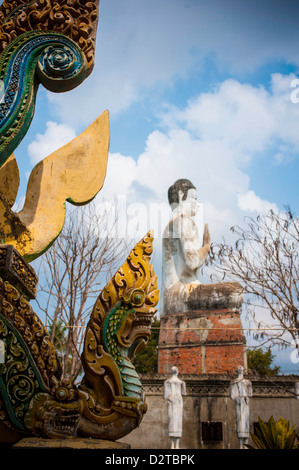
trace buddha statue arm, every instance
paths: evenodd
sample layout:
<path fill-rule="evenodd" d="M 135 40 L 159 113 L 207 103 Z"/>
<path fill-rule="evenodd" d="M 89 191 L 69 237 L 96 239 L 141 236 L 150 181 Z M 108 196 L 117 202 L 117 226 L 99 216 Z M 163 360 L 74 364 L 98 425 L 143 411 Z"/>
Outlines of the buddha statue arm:
<path fill-rule="evenodd" d="M 204 232 L 203 237 L 203 244 L 201 249 L 200 247 L 199 254 L 200 262 L 200 266 L 202 266 L 207 258 L 208 254 L 210 250 L 211 242 L 211 240 L 209 232 L 208 224 L 205 224 Z"/>
<path fill-rule="evenodd" d="M 205 226 L 202 245 L 201 247 L 200 244 L 197 228 L 192 220 L 186 218 L 182 224 L 181 240 L 182 252 L 186 266 L 191 270 L 195 270 L 200 268 L 204 263 L 208 255 L 210 248 L 210 236 L 208 227 L 207 223 Z"/>

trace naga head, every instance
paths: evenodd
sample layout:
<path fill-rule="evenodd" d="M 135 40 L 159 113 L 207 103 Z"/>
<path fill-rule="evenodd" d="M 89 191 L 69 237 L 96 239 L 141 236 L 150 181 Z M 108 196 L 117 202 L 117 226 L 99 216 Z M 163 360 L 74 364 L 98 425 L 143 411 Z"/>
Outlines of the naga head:
<path fill-rule="evenodd" d="M 100 377 L 105 378 L 105 386 L 109 383 L 109 396 L 106 403 L 110 403 L 113 396 L 141 396 L 141 390 L 137 374 L 131 361 L 136 353 L 145 347 L 149 337 L 153 315 L 155 314 L 159 296 L 159 292 L 157 288 L 157 278 L 150 260 L 152 252 L 153 232 L 148 232 L 144 238 L 133 248 L 123 265 L 120 267 L 101 292 L 94 306 L 87 328 L 82 356 L 82 362 L 85 374 L 84 382 L 93 383 L 96 388 Z M 133 382 L 138 385 L 134 392 L 126 383 L 129 374 Z"/>
<path fill-rule="evenodd" d="M 156 309 L 152 307 L 148 301 L 147 293 L 143 289 L 135 288 L 127 292 L 122 301 L 119 308 L 123 313 L 123 320 L 116 334 L 118 342 L 122 347 L 129 349 L 128 356 L 132 358 L 145 347 L 150 336 L 152 319 Z M 157 290 L 155 294 L 159 294 Z"/>
<path fill-rule="evenodd" d="M 131 360 L 137 352 L 144 348 L 151 334 L 151 327 L 153 316 L 157 310 L 155 307 L 158 302 L 159 296 L 159 292 L 157 288 L 157 276 L 155 275 L 153 265 L 149 263 L 152 252 L 153 232 L 148 232 L 146 236 L 134 247 L 124 264 L 118 270 L 113 277 L 102 291 L 95 306 L 96 312 L 100 308 L 102 315 L 105 311 L 105 316 L 103 324 L 103 338 L 108 343 L 114 339 L 118 344 L 120 349 L 124 348 L 128 349 L 128 356 Z"/>
<path fill-rule="evenodd" d="M 87 326 L 83 351 L 81 356 L 84 373 L 79 389 L 79 395 L 83 405 L 83 411 L 79 426 L 79 435 L 101 436 L 106 422 L 109 422 L 110 429 L 108 435 L 106 430 L 105 438 L 112 436 L 120 438 L 138 426 L 146 410 L 142 386 L 137 373 L 131 361 L 137 351 L 141 350 L 146 344 L 150 335 L 151 324 L 158 300 L 157 278 L 150 260 L 152 252 L 153 233 L 150 231 L 132 250 L 124 263 L 110 280 L 100 294 L 94 306 Z M 113 415 L 113 424 L 110 423 Z"/>

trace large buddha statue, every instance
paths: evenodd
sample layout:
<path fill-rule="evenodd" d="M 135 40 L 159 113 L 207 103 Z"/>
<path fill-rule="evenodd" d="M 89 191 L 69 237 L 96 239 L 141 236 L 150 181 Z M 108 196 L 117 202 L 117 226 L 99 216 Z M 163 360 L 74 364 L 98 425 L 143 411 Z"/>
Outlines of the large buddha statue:
<path fill-rule="evenodd" d="M 171 219 L 163 232 L 163 257 L 161 298 L 163 303 L 160 313 L 161 319 L 158 354 L 158 373 L 170 373 L 174 364 L 179 368 L 182 374 L 215 373 L 227 373 L 236 369 L 236 361 L 246 368 L 245 360 L 246 354 L 246 344 L 240 317 L 240 310 L 243 300 L 243 288 L 238 282 L 202 283 L 200 274 L 209 254 L 211 243 L 208 225 L 206 224 L 201 238 L 194 219 L 199 207 L 196 188 L 189 180 L 179 179 L 168 189 L 168 197 L 172 212 Z"/>
<path fill-rule="evenodd" d="M 199 207 L 197 199 L 197 191 L 193 184 L 187 179 L 179 179 L 168 189 L 168 197 L 169 203 L 173 212 L 173 216 L 163 233 L 163 261 L 162 284 L 163 314 L 182 312 L 186 310 L 186 301 L 189 294 L 192 290 L 200 284 L 200 269 L 206 261 L 210 248 L 210 236 L 207 223 L 205 226 L 202 242 L 200 239 L 197 227 L 193 219 L 197 212 Z"/>

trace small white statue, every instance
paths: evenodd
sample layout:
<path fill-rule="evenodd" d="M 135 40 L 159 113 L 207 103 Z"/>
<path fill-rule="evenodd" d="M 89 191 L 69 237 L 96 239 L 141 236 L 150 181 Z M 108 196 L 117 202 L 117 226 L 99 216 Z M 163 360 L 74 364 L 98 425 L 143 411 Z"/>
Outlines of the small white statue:
<path fill-rule="evenodd" d="M 249 419 L 250 415 L 250 409 L 249 402 L 252 395 L 252 384 L 250 380 L 244 379 L 244 367 L 240 365 L 237 369 L 237 378 L 232 381 L 230 387 L 230 398 L 234 401 L 235 407 L 237 434 L 239 439 L 239 443 L 240 449 L 244 449 L 246 447 L 244 445 L 248 443 L 249 435 L 249 427 L 250 423 Z"/>
<path fill-rule="evenodd" d="M 189 180 L 185 179 L 179 179 L 168 189 L 168 200 L 174 215 L 166 227 L 163 234 L 163 243 L 162 247 L 163 255 L 162 282 L 162 290 L 163 314 L 182 312 L 186 310 L 186 300 L 190 291 L 200 284 L 199 278 L 200 270 L 207 258 L 210 248 L 211 242 L 207 223 L 205 226 L 203 240 L 200 240 L 197 227 L 192 217 L 196 215 L 199 205 L 197 198 L 197 190 Z"/>
<path fill-rule="evenodd" d="M 183 400 L 182 395 L 186 395 L 186 389 L 185 382 L 178 378 L 178 368 L 174 366 L 171 369 L 171 378 L 164 382 L 164 397 L 166 401 L 167 405 L 168 429 L 168 433 L 170 438 L 171 444 L 171 449 L 179 449 L 179 442 L 182 435 L 183 409 Z"/>

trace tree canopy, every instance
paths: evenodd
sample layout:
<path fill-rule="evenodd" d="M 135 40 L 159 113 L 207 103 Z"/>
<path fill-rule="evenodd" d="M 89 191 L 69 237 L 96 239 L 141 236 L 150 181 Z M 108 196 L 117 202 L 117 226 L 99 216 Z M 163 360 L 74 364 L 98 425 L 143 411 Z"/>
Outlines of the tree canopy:
<path fill-rule="evenodd" d="M 263 376 L 268 375 L 277 375 L 280 371 L 280 367 L 272 364 L 275 357 L 272 353 L 270 349 L 265 351 L 261 348 L 256 349 L 248 350 L 247 353 L 248 368 L 258 374 Z"/>
<path fill-rule="evenodd" d="M 148 341 L 147 345 L 144 350 L 137 354 L 133 361 L 137 372 L 142 374 L 143 373 L 156 373 L 158 368 L 158 344 L 159 334 L 160 320 L 154 316 L 151 329 L 151 335 Z"/>

